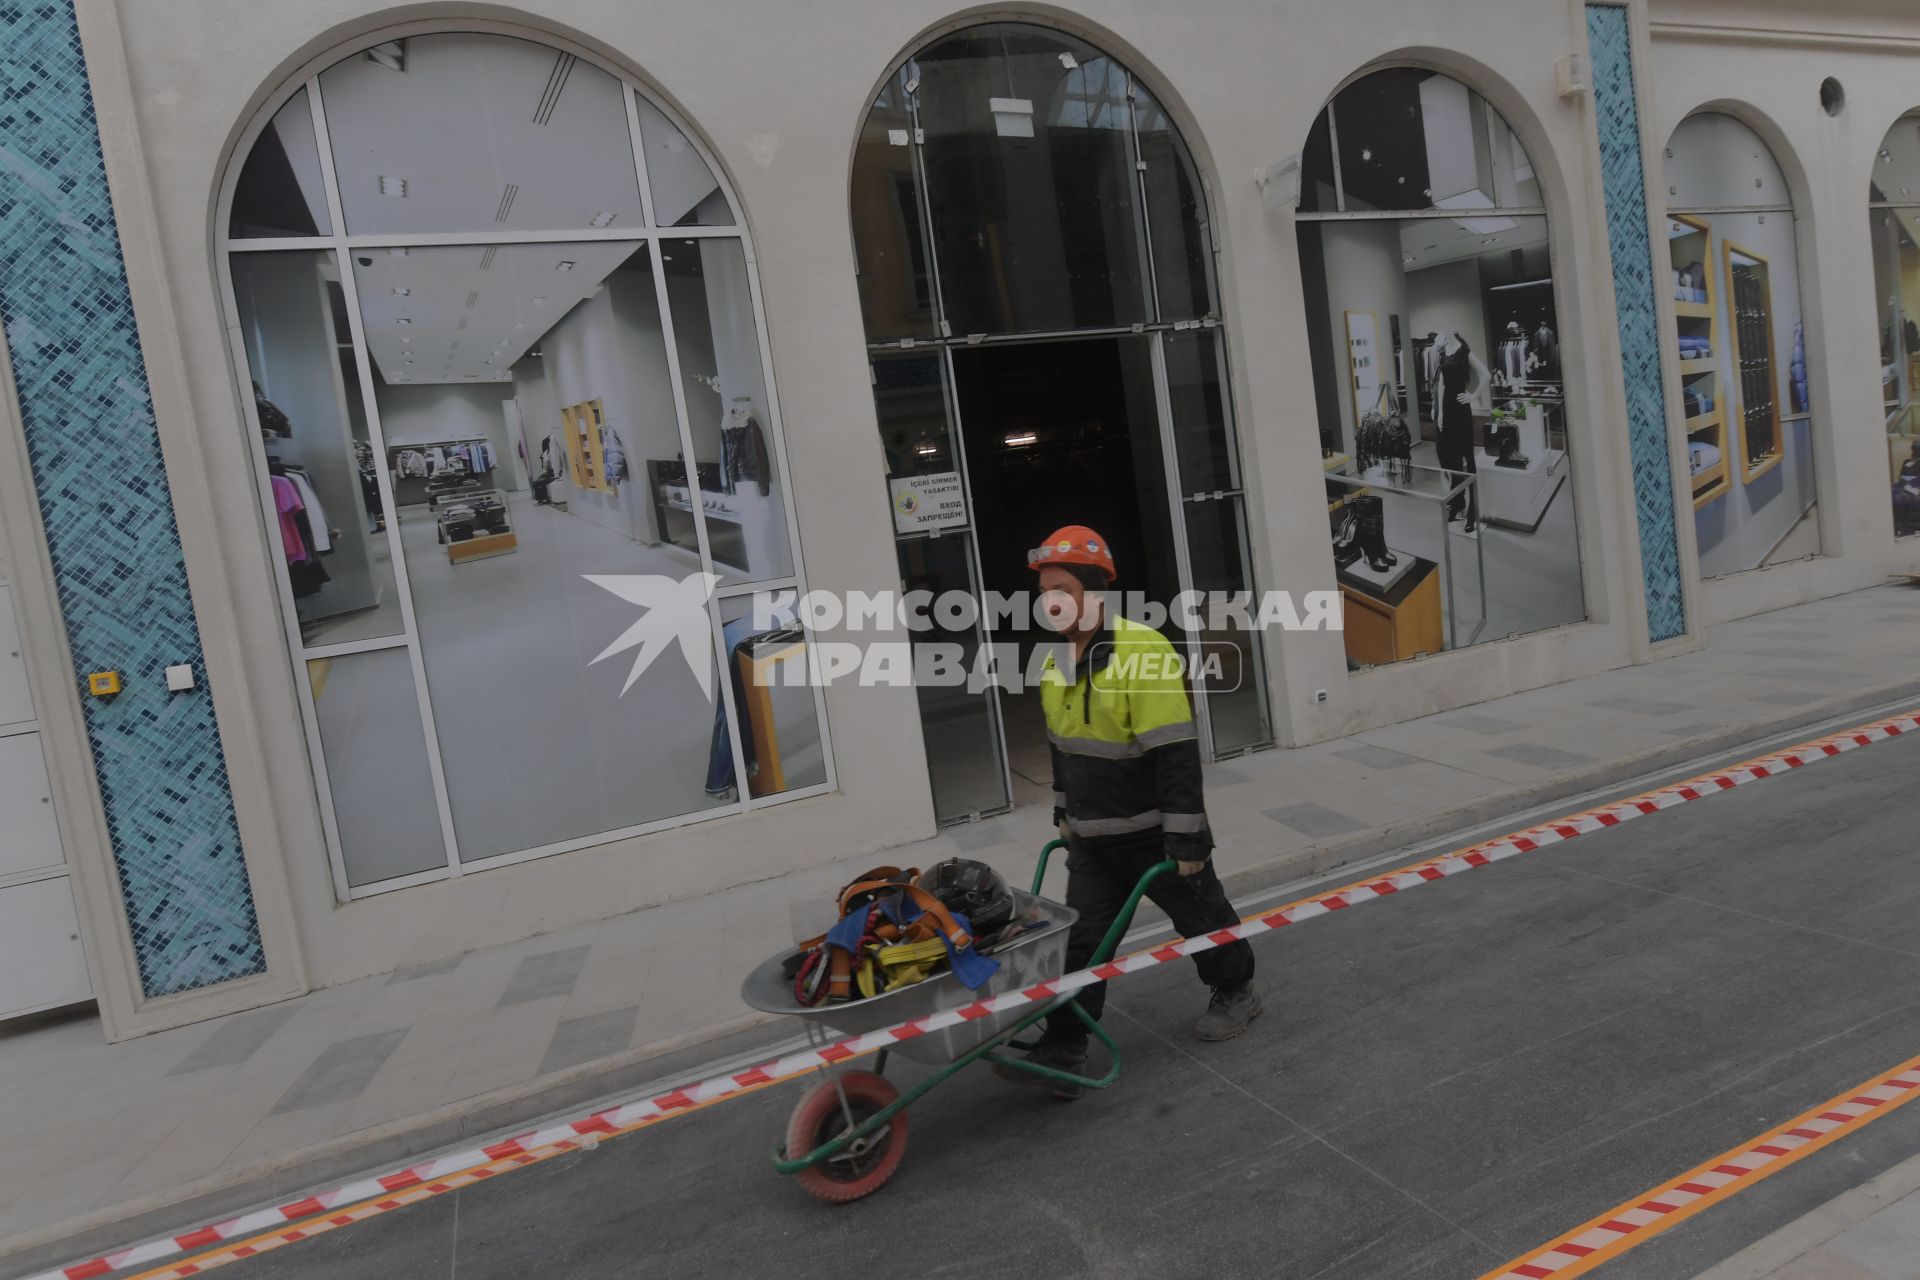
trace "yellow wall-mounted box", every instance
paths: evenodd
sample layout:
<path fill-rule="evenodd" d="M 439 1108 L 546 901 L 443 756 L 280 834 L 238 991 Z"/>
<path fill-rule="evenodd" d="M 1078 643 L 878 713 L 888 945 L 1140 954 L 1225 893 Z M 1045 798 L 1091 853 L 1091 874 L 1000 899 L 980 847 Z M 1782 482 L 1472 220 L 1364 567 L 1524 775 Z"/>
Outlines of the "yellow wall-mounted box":
<path fill-rule="evenodd" d="M 98 697 L 110 696 L 119 693 L 122 688 L 121 678 L 118 672 L 107 671 L 93 673 L 88 676 L 88 688 L 91 695 Z"/>

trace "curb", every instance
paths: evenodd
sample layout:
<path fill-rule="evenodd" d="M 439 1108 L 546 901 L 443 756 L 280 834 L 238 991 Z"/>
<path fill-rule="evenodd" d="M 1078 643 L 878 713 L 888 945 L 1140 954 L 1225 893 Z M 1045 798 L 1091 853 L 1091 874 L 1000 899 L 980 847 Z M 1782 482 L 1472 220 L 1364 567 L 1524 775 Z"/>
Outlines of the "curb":
<path fill-rule="evenodd" d="M 234 1169 L 52 1227 L 0 1241 L 0 1261 L 26 1275 L 161 1232 L 185 1219 L 201 1220 L 229 1214 L 378 1166 L 461 1144 L 656 1081 L 670 1081 L 735 1053 L 766 1052 L 767 1029 L 781 1021 L 772 1015 L 744 1014 L 702 1031 L 647 1045 L 555 1075 L 532 1080 Z M 1793 712 L 1700 735 L 1488 795 L 1463 806 L 1298 851 L 1227 876 L 1229 892 L 1245 893 L 1330 870 L 1448 833 L 1460 832 L 1573 795 L 1597 790 L 1835 718 L 1920 694 L 1920 677 L 1911 677 L 1808 705 Z"/>

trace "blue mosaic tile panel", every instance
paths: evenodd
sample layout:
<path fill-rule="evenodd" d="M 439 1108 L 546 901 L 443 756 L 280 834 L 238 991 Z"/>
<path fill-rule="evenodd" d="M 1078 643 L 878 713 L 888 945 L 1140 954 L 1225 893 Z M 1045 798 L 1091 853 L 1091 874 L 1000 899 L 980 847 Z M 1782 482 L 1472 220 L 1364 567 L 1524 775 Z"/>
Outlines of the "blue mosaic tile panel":
<path fill-rule="evenodd" d="M 117 669 L 127 688 L 112 700 L 81 699 L 143 990 L 152 998 L 265 971 L 266 962 L 243 856 L 112 209 L 79 34 L 71 0 L 0 0 L 0 318 L 11 355 L 30 459 L 80 687 L 89 669 Z M 194 693 L 168 694 L 163 669 L 189 662 L 199 677 Z"/>
<path fill-rule="evenodd" d="M 1655 287 L 1639 122 L 1635 97 L 1628 9 L 1615 4 L 1590 4 L 1586 7 L 1593 87 L 1623 369 L 1649 639 L 1656 642 L 1685 635 L 1686 626 Z"/>

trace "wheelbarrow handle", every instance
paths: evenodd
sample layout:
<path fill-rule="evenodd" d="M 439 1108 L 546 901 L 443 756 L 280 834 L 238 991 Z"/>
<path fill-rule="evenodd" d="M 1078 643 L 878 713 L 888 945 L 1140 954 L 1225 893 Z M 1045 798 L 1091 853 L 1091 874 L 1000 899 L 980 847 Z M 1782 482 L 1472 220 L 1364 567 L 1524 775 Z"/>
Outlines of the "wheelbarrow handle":
<path fill-rule="evenodd" d="M 1101 964 L 1111 959 L 1121 940 L 1129 930 L 1138 905 L 1158 876 L 1176 871 L 1177 865 L 1173 859 L 1166 859 L 1148 868 L 1131 891 L 1125 904 L 1114 920 L 1090 960 L 1089 964 Z M 1054 850 L 1066 846 L 1066 841 L 1056 838 L 1043 846 L 1038 859 L 1033 880 L 1032 893 L 1037 897 L 1040 893 L 1050 856 Z"/>

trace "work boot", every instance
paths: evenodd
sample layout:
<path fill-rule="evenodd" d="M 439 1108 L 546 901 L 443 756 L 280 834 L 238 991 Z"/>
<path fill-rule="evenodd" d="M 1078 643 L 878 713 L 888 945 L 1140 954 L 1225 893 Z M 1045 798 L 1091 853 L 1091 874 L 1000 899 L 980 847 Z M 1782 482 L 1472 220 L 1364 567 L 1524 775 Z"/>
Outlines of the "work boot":
<path fill-rule="evenodd" d="M 1207 1011 L 1197 1020 L 1193 1031 L 1197 1039 L 1214 1042 L 1229 1040 L 1244 1032 L 1252 1020 L 1262 1012 L 1263 1007 L 1257 986 L 1250 980 L 1238 988 L 1214 987 Z"/>
<path fill-rule="evenodd" d="M 1026 1062 L 1076 1074 L 1083 1074 L 1087 1055 L 1085 1043 L 1053 1039 L 1043 1039 L 1024 1056 Z M 999 1078 L 1017 1084 L 1051 1090 L 1056 1097 L 1069 1100 L 1079 1098 L 1084 1092 L 1083 1086 L 1051 1080 L 1003 1063 L 994 1063 L 993 1071 Z"/>

